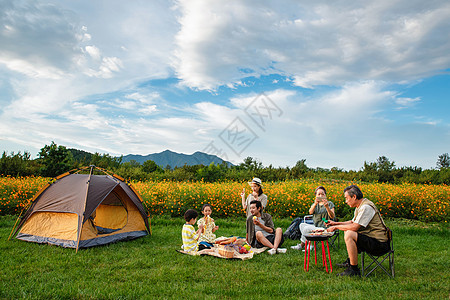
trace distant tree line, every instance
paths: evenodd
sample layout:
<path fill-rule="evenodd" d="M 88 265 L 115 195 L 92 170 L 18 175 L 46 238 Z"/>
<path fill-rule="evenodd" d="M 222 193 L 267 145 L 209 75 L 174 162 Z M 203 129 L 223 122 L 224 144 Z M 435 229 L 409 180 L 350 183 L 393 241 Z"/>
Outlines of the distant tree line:
<path fill-rule="evenodd" d="M 415 183 L 450 184 L 450 158 L 449 153 L 439 154 L 435 169 L 425 169 L 415 166 L 397 168 L 394 161 L 390 161 L 387 157 L 381 156 L 374 162 L 365 162 L 362 168 L 358 171 L 352 170 L 348 171 L 335 167 L 330 169 L 322 168 L 311 168 L 306 165 L 306 159 L 301 159 L 292 167 L 283 167 L 263 166 L 262 162 L 250 157 L 245 158 L 238 166 L 228 166 L 225 162 L 221 164 L 197 165 L 171 168 L 170 166 L 163 167 L 159 166 L 152 160 L 148 160 L 141 164 L 135 161 L 123 162 L 123 157 L 114 157 L 107 154 L 91 153 L 75 149 L 69 149 L 63 146 L 58 146 L 54 142 L 41 148 L 37 159 L 31 159 L 31 155 L 27 152 L 14 154 L 8 154 L 4 151 L 0 161 L 0 176 L 37 176 L 54 177 L 70 170 L 90 165 L 94 165 L 131 180 L 152 180 L 199 181 L 212 182 L 228 180 L 241 181 L 254 177 L 259 177 L 266 181 L 279 181 L 302 178 L 331 179 L 354 181 L 398 183 L 406 182 Z"/>

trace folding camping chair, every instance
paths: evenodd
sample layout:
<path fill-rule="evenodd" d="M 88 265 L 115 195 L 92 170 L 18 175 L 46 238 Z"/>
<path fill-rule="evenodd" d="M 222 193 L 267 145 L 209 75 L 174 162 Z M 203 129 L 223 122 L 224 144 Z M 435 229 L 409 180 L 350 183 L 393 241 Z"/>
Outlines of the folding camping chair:
<path fill-rule="evenodd" d="M 395 276 L 394 271 L 394 252 L 393 243 L 392 232 L 387 226 L 387 232 L 390 248 L 388 252 L 379 256 L 364 252 L 361 253 L 361 269 L 363 277 L 368 277 L 375 269 L 380 268 L 388 275 L 392 278 Z M 367 266 L 364 265 L 365 253 L 373 261 Z M 388 258 L 390 272 L 381 264 Z"/>
<path fill-rule="evenodd" d="M 314 225 L 313 219 L 313 215 L 305 215 L 303 218 L 305 223 L 309 224 Z"/>
<path fill-rule="evenodd" d="M 339 247 L 339 242 L 340 230 L 335 230 L 334 233 L 335 234 L 328 239 L 329 243 L 333 248 L 338 249 Z"/>
<path fill-rule="evenodd" d="M 334 248 L 336 249 L 339 248 L 339 237 L 340 231 L 338 230 L 336 230 L 333 236 L 331 236 L 328 240 L 329 245 Z M 305 223 L 314 225 L 313 220 L 313 215 L 305 215 L 304 217 L 304 221 Z M 334 220 L 337 221 L 336 217 Z"/>

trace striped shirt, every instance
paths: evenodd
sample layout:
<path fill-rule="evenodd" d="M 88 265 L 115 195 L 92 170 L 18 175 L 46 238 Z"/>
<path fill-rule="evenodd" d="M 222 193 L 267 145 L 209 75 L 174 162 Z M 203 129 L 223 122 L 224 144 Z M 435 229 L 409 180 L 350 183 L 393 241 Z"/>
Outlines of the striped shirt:
<path fill-rule="evenodd" d="M 189 224 L 184 224 L 183 226 L 182 233 L 183 247 L 184 251 L 189 252 L 197 252 L 198 248 L 198 244 L 197 240 L 198 236 L 195 231 L 194 226 Z"/>

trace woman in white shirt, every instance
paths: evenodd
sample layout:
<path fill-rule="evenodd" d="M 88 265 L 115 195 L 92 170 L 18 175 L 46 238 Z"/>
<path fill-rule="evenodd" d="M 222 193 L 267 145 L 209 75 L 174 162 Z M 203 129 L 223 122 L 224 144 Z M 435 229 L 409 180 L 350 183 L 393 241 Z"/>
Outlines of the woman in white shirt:
<path fill-rule="evenodd" d="M 335 213 L 334 204 L 326 199 L 326 190 L 324 186 L 320 186 L 315 189 L 315 201 L 311 206 L 309 210 L 309 214 L 313 215 L 313 221 L 314 225 L 306 223 L 300 223 L 301 239 L 301 243 L 295 246 L 290 247 L 297 250 L 304 248 L 306 241 L 305 234 L 309 234 L 313 231 L 320 228 L 325 228 L 325 224 L 323 218 L 327 220 L 333 220 L 335 217 Z"/>
<path fill-rule="evenodd" d="M 243 208 L 246 210 L 246 216 L 247 218 L 253 215 L 251 213 L 250 210 L 250 202 L 254 200 L 257 200 L 261 202 L 262 206 L 262 210 L 264 210 L 267 205 L 267 197 L 264 193 L 262 187 L 263 187 L 261 179 L 257 178 L 253 178 L 252 182 L 248 182 L 251 187 L 252 191 L 245 199 L 245 187 L 243 190 L 241 194 Z"/>

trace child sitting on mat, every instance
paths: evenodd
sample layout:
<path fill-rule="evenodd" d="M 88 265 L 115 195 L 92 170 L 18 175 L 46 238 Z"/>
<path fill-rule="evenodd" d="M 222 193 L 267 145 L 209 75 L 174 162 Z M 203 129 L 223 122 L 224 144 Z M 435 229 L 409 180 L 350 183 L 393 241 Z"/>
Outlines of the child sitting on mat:
<path fill-rule="evenodd" d="M 215 243 L 216 235 L 213 233 L 220 227 L 215 225 L 214 221 L 215 220 L 211 218 L 212 209 L 211 205 L 207 203 L 203 205 L 202 209 L 202 213 L 204 217 L 199 219 L 197 222 L 198 227 L 203 226 L 203 230 L 200 232 L 199 243 L 200 246 L 203 245 L 206 247 L 213 247 L 214 241 Z"/>
<path fill-rule="evenodd" d="M 182 247 L 184 251 L 192 254 L 196 254 L 200 251 L 204 249 L 208 250 L 208 248 L 202 245 L 199 246 L 198 241 L 200 234 L 204 227 L 199 225 L 199 228 L 196 232 L 194 226 L 198 216 L 198 212 L 193 209 L 188 209 L 184 215 L 186 222 L 183 226 L 182 233 L 183 247 Z"/>

